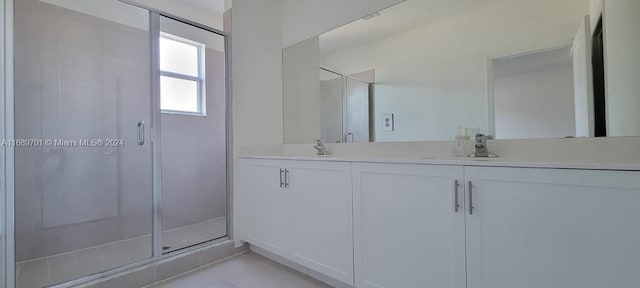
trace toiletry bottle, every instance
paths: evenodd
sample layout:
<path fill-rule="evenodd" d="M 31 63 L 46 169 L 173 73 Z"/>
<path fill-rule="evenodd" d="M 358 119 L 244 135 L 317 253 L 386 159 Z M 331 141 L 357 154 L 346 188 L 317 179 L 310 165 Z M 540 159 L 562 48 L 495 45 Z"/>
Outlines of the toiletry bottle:
<path fill-rule="evenodd" d="M 464 141 L 462 140 L 468 139 L 468 136 L 463 136 L 461 132 L 461 127 L 458 127 L 458 132 L 455 138 L 455 144 L 454 149 L 452 155 L 454 157 L 465 157 L 468 155 L 467 154 L 464 147 Z"/>

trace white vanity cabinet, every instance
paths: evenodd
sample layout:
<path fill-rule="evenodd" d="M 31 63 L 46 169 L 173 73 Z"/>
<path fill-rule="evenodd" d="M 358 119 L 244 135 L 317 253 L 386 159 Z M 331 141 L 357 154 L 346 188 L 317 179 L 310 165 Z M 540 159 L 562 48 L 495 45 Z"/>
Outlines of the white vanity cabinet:
<path fill-rule="evenodd" d="M 463 166 L 455 166 L 385 164 L 353 164 L 354 182 L 354 199 L 356 286 L 360 288 L 421 288 L 428 287 L 451 288 L 465 288 L 465 282 L 464 209 Z"/>
<path fill-rule="evenodd" d="M 243 240 L 261 248 L 345 283 L 353 285 L 353 252 L 352 189 L 351 162 L 301 161 L 285 161 L 265 159 L 242 159 L 241 164 L 241 214 Z"/>
<path fill-rule="evenodd" d="M 293 209 L 292 214 L 292 238 L 291 255 L 293 260 L 316 271 L 348 284 L 353 284 L 353 253 L 352 188 L 351 163 L 339 162 L 320 162 L 322 163 L 298 161 L 290 166 L 289 185 L 292 192 Z"/>
<path fill-rule="evenodd" d="M 264 161 L 244 160 L 241 165 L 242 181 L 242 214 L 243 231 L 247 241 L 273 253 L 283 254 L 290 248 L 290 231 L 292 199 L 291 189 L 284 189 L 284 167 L 287 161 Z"/>
<path fill-rule="evenodd" d="M 261 248 L 340 281 L 361 288 L 510 288 L 571 287 L 590 288 L 613 287 L 638 287 L 640 277 L 640 171 L 630 171 L 497 167 L 482 166 L 448 165 L 348 162 L 332 160 L 301 161 L 260 159 L 241 159 L 241 239 Z"/>
<path fill-rule="evenodd" d="M 468 288 L 511 288 L 570 287 L 591 288 L 614 287 L 639 287 L 640 277 L 640 172 L 549 169 L 466 167 L 467 201 L 473 203 L 472 214 L 468 204 L 466 211 L 466 240 Z"/>

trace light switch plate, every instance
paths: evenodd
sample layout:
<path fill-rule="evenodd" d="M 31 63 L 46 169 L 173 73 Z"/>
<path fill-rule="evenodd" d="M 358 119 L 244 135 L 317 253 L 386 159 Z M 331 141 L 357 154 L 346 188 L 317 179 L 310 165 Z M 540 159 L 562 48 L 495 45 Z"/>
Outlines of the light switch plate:
<path fill-rule="evenodd" d="M 394 131 L 394 114 L 392 113 L 384 113 L 383 116 L 383 124 L 382 122 L 383 127 L 382 131 Z"/>

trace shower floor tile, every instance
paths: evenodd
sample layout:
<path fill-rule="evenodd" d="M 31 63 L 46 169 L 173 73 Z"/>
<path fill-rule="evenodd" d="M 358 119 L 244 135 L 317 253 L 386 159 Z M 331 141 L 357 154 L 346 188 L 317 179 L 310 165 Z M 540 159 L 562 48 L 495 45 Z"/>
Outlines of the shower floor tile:
<path fill-rule="evenodd" d="M 33 260 L 17 263 L 16 268 L 17 288 L 39 288 L 61 283 L 143 260 L 151 257 L 151 235 L 106 244 L 98 246 Z M 165 252 L 178 250 L 227 235 L 227 224 L 226 217 L 219 217 L 210 220 L 166 231 L 163 233 L 164 241 L 164 246 L 171 246 Z"/>
<path fill-rule="evenodd" d="M 171 247 L 166 251 L 173 251 L 181 249 L 227 235 L 227 222 L 226 217 L 219 217 L 210 220 L 166 231 L 163 233 L 164 237 L 164 246 Z"/>

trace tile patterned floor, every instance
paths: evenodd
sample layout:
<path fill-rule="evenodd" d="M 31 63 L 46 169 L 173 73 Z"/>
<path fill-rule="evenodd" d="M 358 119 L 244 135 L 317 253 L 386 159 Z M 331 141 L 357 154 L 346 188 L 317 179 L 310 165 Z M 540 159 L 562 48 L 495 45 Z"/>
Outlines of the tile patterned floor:
<path fill-rule="evenodd" d="M 151 236 L 145 236 L 137 238 L 125 240 L 39 259 L 22 262 L 16 265 L 17 288 L 39 288 L 61 283 L 143 260 L 151 257 Z M 226 235 L 226 217 L 220 217 L 214 219 L 164 232 L 164 244 L 172 248 L 167 251 L 172 251 L 218 238 Z"/>
<path fill-rule="evenodd" d="M 149 287 L 147 288 L 332 288 L 321 282 L 252 252 L 248 252 L 222 262 L 211 265 L 189 273 Z"/>

